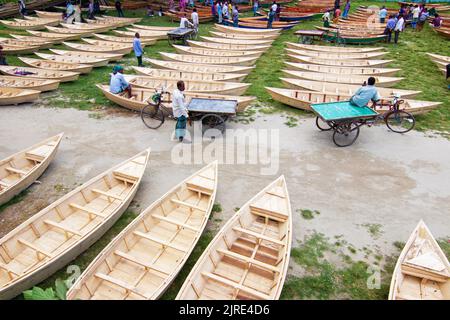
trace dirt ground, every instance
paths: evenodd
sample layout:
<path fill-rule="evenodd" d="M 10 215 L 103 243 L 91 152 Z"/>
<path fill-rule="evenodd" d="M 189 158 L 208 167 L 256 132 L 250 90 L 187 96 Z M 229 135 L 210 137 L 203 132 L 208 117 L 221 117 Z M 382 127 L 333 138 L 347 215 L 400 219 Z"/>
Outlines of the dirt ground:
<path fill-rule="evenodd" d="M 219 187 L 216 200 L 224 210 L 215 216 L 222 226 L 234 212 L 234 208 L 241 206 L 262 188 L 281 174 L 286 175 L 294 216 L 294 239 L 301 241 L 305 235 L 315 230 L 331 237 L 341 234 L 350 243 L 357 247 L 377 245 L 385 255 L 394 251 L 393 241 L 405 241 L 419 220 L 423 218 L 437 238 L 450 235 L 449 221 L 450 203 L 450 141 L 436 135 L 413 132 L 403 135 L 389 132 L 385 126 L 363 127 L 357 143 L 349 148 L 335 148 L 329 132 L 320 132 L 315 126 L 313 118 L 301 119 L 295 127 L 285 126 L 286 118 L 278 114 L 258 116 L 252 123 L 228 122 L 228 129 L 279 129 L 279 170 L 271 175 L 260 175 L 264 164 L 222 164 L 219 168 Z M 133 210 L 140 211 L 178 182 L 198 169 L 203 164 L 177 165 L 172 162 L 172 148 L 179 144 L 169 140 L 174 123 L 170 120 L 157 130 L 146 129 L 138 116 L 127 111 L 110 113 L 25 106 L 13 107 L 2 107 L 0 122 L 0 159 L 50 136 L 63 131 L 65 135 L 55 160 L 40 179 L 41 184 L 34 184 L 22 201 L 7 208 L 0 214 L 0 237 L 44 207 L 78 185 L 147 147 L 152 147 L 151 161 L 133 204 Z M 321 213 L 310 220 L 302 219 L 299 209 L 317 210 Z M 381 224 L 378 237 L 368 231 L 367 224 Z M 186 148 L 194 147 L 193 143 L 182 146 Z"/>

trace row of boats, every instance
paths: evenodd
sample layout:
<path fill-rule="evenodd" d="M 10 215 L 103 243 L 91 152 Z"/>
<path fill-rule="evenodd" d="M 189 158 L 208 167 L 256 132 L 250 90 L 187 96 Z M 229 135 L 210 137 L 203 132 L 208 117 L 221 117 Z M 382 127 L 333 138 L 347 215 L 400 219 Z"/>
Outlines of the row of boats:
<path fill-rule="evenodd" d="M 218 186 L 218 162 L 213 162 L 179 183 L 144 210 L 101 251 L 67 292 L 67 299 L 135 300 L 140 299 L 150 300 L 159 298 L 176 278 L 203 233 L 212 210 Z M 55 273 L 98 240 L 124 212 L 136 194 L 150 157 L 148 149 L 92 178 L 34 215 L 0 239 L 0 299 L 12 298 Z M 281 176 L 255 195 L 235 213 L 215 236 L 193 267 L 177 295 L 177 299 L 272 300 L 280 297 L 288 268 L 292 238 L 292 211 L 285 178 Z M 403 248 L 393 273 L 389 295 L 390 300 L 450 299 L 450 263 L 424 222 L 420 221 Z M 45 170 L 53 159 L 63 137 L 61 133 L 0 161 L 0 205 L 33 183 Z"/>

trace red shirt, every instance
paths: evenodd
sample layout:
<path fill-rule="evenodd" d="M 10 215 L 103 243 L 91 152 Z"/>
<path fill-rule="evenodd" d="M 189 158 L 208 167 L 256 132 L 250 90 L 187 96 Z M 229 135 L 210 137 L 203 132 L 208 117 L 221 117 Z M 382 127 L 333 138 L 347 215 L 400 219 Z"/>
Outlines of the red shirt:
<path fill-rule="evenodd" d="M 341 15 L 341 11 L 339 8 L 335 10 L 335 17 L 339 17 Z"/>

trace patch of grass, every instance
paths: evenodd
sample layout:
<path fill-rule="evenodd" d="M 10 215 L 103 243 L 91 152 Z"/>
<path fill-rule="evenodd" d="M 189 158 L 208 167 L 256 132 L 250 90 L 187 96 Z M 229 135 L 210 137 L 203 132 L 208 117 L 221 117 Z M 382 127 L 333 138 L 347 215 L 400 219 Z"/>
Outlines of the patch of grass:
<path fill-rule="evenodd" d="M 235 207 L 233 210 L 235 211 L 233 212 L 236 212 L 240 210 L 240 208 L 239 207 Z"/>
<path fill-rule="evenodd" d="M 304 209 L 298 209 L 297 212 L 300 212 L 301 216 L 306 220 L 310 220 L 314 218 L 315 216 L 320 214 L 320 212 L 316 210 Z"/>
<path fill-rule="evenodd" d="M 441 239 L 437 240 L 438 243 L 440 247 L 444 253 L 446 255 L 449 260 L 450 258 L 450 238 L 446 238 L 448 239 Z"/>
<path fill-rule="evenodd" d="M 1 205 L 0 206 L 0 213 L 8 207 L 15 204 L 20 202 L 26 197 L 29 192 L 29 191 L 27 188 L 7 202 Z"/>
<path fill-rule="evenodd" d="M 383 225 L 379 224 L 367 223 L 362 225 L 363 227 L 367 228 L 367 229 L 370 234 L 372 238 L 376 239 L 380 237 L 383 232 L 381 229 Z"/>
<path fill-rule="evenodd" d="M 393 244 L 395 248 L 396 248 L 401 251 L 404 247 L 405 246 L 405 242 L 399 241 L 395 241 Z"/>
<path fill-rule="evenodd" d="M 222 212 L 222 208 L 220 203 L 215 203 L 212 208 L 212 213 L 218 213 Z"/>
<path fill-rule="evenodd" d="M 54 185 L 54 190 L 57 192 L 62 192 L 67 190 L 69 188 L 63 187 L 65 186 L 61 184 L 58 184 Z"/>

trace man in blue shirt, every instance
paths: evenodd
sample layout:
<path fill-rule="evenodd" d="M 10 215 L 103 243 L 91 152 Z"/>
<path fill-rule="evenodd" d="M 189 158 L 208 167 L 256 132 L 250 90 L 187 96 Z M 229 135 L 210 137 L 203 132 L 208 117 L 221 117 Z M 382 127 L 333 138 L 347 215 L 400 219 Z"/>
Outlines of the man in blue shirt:
<path fill-rule="evenodd" d="M 143 50 L 140 39 L 140 35 L 139 33 L 135 33 L 135 37 L 133 40 L 133 49 L 138 62 L 138 66 L 141 67 L 143 66 L 142 61 Z"/>
<path fill-rule="evenodd" d="M 376 81 L 374 77 L 371 77 L 368 79 L 367 86 L 365 82 L 364 85 L 360 88 L 357 91 L 350 99 L 350 103 L 358 107 L 362 107 L 367 106 L 370 101 L 377 102 L 381 99 L 376 87 L 375 86 L 375 81 Z"/>
<path fill-rule="evenodd" d="M 116 65 L 113 69 L 113 73 L 111 74 L 110 87 L 110 92 L 115 94 L 119 94 L 124 92 L 128 93 L 128 98 L 130 98 L 133 96 L 132 93 L 131 86 L 125 79 L 123 75 L 124 70 L 122 66 L 118 65 Z"/>
<path fill-rule="evenodd" d="M 395 15 L 390 15 L 384 31 L 384 34 L 388 36 L 387 37 L 386 41 L 389 43 L 391 42 L 392 34 L 393 31 L 396 25 L 397 21 L 394 16 Z"/>

